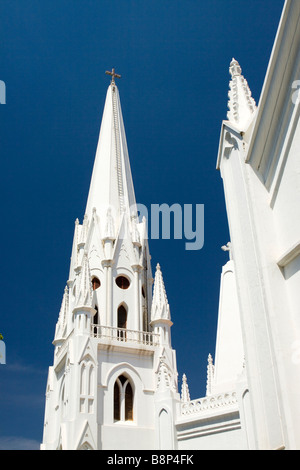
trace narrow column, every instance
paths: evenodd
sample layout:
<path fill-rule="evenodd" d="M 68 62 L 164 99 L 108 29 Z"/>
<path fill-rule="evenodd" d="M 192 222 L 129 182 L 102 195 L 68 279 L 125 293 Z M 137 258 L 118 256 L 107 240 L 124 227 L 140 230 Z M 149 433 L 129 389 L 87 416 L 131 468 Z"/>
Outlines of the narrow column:
<path fill-rule="evenodd" d="M 139 296 L 139 266 L 135 265 L 137 266 L 133 266 L 134 274 L 135 295 L 135 301 L 134 306 L 135 304 L 134 313 L 134 320 L 133 329 L 140 331 L 141 329 L 140 307 Z"/>
<path fill-rule="evenodd" d="M 104 326 L 115 326 L 113 325 L 112 304 L 112 264 L 111 260 L 103 260 L 102 263 L 104 269 L 105 275 L 105 319 Z"/>

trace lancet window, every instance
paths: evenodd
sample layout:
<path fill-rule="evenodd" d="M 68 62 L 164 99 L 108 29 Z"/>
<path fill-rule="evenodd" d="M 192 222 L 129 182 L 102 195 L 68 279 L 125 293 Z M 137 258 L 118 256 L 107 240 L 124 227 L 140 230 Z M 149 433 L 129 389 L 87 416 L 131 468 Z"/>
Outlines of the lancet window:
<path fill-rule="evenodd" d="M 134 399 L 132 386 L 128 378 L 121 374 L 117 379 L 114 385 L 114 421 L 133 421 L 133 401 Z"/>
<path fill-rule="evenodd" d="M 127 327 L 127 311 L 124 305 L 123 304 L 119 306 L 117 314 L 118 315 L 117 320 L 118 329 L 119 328 L 123 330 L 119 331 L 118 332 L 118 339 L 122 340 L 126 340 L 126 331 L 125 331 Z"/>
<path fill-rule="evenodd" d="M 89 364 L 88 362 L 84 361 L 81 366 L 80 377 L 80 403 L 79 405 L 81 413 L 93 413 L 94 405 L 94 390 L 95 372 L 93 364 Z"/>

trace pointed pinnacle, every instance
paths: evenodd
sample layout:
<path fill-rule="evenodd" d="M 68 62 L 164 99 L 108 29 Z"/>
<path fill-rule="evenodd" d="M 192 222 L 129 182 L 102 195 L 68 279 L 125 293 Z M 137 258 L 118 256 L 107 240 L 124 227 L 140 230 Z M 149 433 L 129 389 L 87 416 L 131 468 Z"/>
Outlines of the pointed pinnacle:
<path fill-rule="evenodd" d="M 237 60 L 233 58 L 231 62 L 229 70 L 232 77 L 233 79 L 236 76 L 240 76 L 242 74 L 242 70 L 240 65 L 238 61 Z"/>

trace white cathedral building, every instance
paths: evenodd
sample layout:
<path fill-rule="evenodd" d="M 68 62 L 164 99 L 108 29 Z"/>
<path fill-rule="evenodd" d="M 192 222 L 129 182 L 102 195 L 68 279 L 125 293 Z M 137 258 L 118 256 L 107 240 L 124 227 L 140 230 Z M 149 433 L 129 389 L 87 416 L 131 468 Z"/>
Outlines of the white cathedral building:
<path fill-rule="evenodd" d="M 231 76 L 227 119 L 222 124 L 217 166 L 223 181 L 231 241 L 222 248 L 229 251 L 229 260 L 222 270 L 215 355 L 208 355 L 206 396 L 191 401 L 185 374 L 179 391 L 176 357 L 171 340 L 172 321 L 161 269 L 157 264 L 153 282 L 145 219 L 138 218 L 119 95 L 114 72 L 107 93 L 91 182 L 83 222 L 76 220 L 70 268 L 54 337 L 54 360 L 48 374 L 43 441 L 41 449 L 144 450 L 253 450 L 300 449 L 300 139 L 300 80 L 300 0 L 286 0 L 259 103 L 256 105 L 238 62 L 233 59 L 230 65 Z"/>

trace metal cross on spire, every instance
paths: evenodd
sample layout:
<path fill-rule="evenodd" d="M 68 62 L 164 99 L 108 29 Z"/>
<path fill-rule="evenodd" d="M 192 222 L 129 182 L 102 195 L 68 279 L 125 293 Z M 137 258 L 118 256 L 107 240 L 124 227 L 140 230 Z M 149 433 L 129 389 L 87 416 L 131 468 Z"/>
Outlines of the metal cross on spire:
<path fill-rule="evenodd" d="M 121 75 L 115 73 L 115 69 L 113 68 L 112 67 L 112 71 L 108 71 L 104 72 L 108 75 L 111 75 L 112 77 L 111 83 L 114 84 L 115 84 L 115 77 L 117 78 L 121 78 Z"/>

